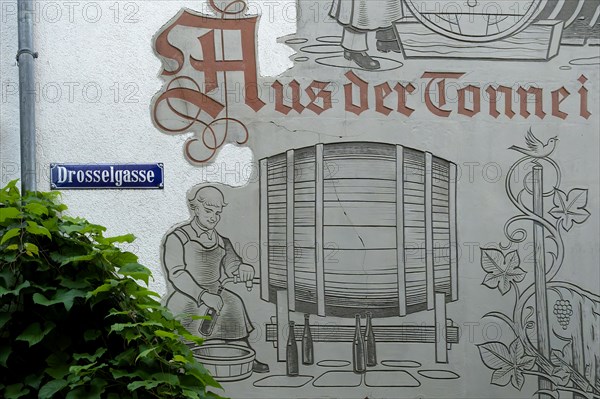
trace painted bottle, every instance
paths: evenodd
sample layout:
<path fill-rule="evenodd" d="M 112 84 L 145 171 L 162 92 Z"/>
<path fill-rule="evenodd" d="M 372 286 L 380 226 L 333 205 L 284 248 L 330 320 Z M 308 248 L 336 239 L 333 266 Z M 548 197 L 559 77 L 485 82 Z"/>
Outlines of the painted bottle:
<path fill-rule="evenodd" d="M 357 314 L 355 317 L 356 320 L 355 335 L 353 342 L 353 371 L 356 373 L 365 373 L 366 371 L 365 345 L 365 342 L 362 335 L 361 330 L 360 315 Z"/>
<path fill-rule="evenodd" d="M 295 324 L 292 320 L 289 323 L 289 332 L 287 345 L 286 352 L 286 374 L 289 376 L 299 376 L 299 366 L 298 349 L 294 332 Z"/>
<path fill-rule="evenodd" d="M 365 340 L 366 348 L 366 363 L 367 367 L 373 367 L 377 365 L 376 342 L 372 324 L 372 315 L 369 311 L 366 314 L 367 319 L 366 324 Z"/>
<path fill-rule="evenodd" d="M 314 353 L 312 333 L 310 328 L 309 319 L 309 314 L 304 314 L 304 329 L 302 339 L 302 363 L 306 365 L 312 365 L 314 362 Z"/>
<path fill-rule="evenodd" d="M 202 335 L 206 336 L 210 336 L 212 333 L 216 324 L 218 316 L 217 311 L 214 309 L 209 307 L 204 315 L 210 317 L 210 319 L 206 319 L 202 321 L 199 331 Z M 223 290 L 222 286 L 217 290 L 217 295 L 221 294 Z"/>

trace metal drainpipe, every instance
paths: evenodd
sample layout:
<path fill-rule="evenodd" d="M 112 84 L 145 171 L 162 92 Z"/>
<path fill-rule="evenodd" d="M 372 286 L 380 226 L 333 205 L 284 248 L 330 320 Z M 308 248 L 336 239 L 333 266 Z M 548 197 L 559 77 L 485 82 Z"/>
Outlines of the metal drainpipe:
<path fill-rule="evenodd" d="M 22 191 L 36 191 L 36 142 L 35 119 L 35 103 L 36 99 L 34 67 L 34 60 L 38 56 L 33 50 L 33 19 L 34 5 L 32 0 L 18 0 L 18 41 L 19 49 L 16 57 L 19 69 L 20 124 L 21 179 Z"/>

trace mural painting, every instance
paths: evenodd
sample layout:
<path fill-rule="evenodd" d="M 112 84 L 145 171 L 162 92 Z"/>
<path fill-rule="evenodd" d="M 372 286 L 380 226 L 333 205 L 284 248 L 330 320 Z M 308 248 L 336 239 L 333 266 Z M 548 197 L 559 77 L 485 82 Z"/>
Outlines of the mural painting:
<path fill-rule="evenodd" d="M 322 398 L 481 397 L 600 398 L 600 274 L 598 264 L 598 175 L 584 172 L 598 169 L 598 89 L 600 57 L 600 2 L 593 0 L 556 1 L 534 0 L 513 1 L 340 0 L 297 3 L 298 31 L 278 42 L 294 50 L 291 69 L 274 78 L 261 77 L 257 57 L 257 30 L 263 21 L 241 0 L 218 3 L 210 0 L 206 11 L 183 9 L 164 24 L 152 41 L 164 85 L 152 100 L 151 117 L 160 133 L 184 136 L 164 151 L 180 151 L 192 165 L 208 169 L 218 161 L 219 150 L 226 145 L 249 146 L 256 161 L 249 167 L 233 172 L 247 176 L 247 185 L 235 188 L 200 180 L 176 206 L 187 206 L 191 216 L 166 232 L 161 248 L 161 261 L 167 282 L 166 306 L 182 317 L 187 330 L 204 338 L 206 344 L 194 349 L 199 360 L 222 382 L 229 396 L 245 398 Z"/>

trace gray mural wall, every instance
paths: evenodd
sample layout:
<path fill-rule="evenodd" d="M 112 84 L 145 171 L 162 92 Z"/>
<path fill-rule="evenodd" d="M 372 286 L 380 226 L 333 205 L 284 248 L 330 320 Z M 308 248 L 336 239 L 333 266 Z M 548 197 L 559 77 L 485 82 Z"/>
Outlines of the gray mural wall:
<path fill-rule="evenodd" d="M 139 238 L 131 249 L 156 272 L 153 286 L 173 312 L 188 314 L 183 323 L 207 342 L 194 352 L 234 398 L 600 398 L 599 138 L 600 6 L 597 0 L 550 1 L 338 0 L 268 3 L 266 2 L 118 2 L 113 6 L 86 2 L 68 19 L 64 4 L 60 20 L 41 4 L 35 32 L 41 47 L 37 73 L 40 84 L 40 183 L 43 189 L 49 162 L 164 162 L 165 189 L 148 191 L 66 191 L 72 212 L 86 215 L 115 233 L 132 232 Z M 12 93 L 11 63 L 3 56 L 3 124 L 19 101 Z M 18 175 L 18 154 L 6 153 L 4 143 L 17 140 L 3 127 L 2 166 L 6 181 Z M 11 2 L 3 2 L 3 17 L 11 16 Z M 63 37 L 67 25 L 75 34 Z"/>

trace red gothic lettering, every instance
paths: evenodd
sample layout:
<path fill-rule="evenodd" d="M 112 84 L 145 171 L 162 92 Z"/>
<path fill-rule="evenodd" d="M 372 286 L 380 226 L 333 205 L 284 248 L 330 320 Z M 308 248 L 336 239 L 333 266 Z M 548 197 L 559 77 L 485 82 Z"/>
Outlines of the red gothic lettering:
<path fill-rule="evenodd" d="M 587 88 L 583 85 L 589 80 L 583 75 L 581 75 L 578 80 L 582 85 L 578 92 L 580 95 L 580 116 L 588 120 L 592 114 L 588 110 L 588 92 Z"/>
<path fill-rule="evenodd" d="M 425 90 L 425 103 L 428 109 L 435 115 L 441 117 L 448 117 L 451 113 L 451 111 L 440 108 L 446 105 L 446 95 L 445 91 L 446 87 L 446 79 L 457 79 L 463 76 L 464 73 L 425 72 L 422 76 L 422 78 L 430 79 Z M 431 86 L 439 79 L 440 79 L 437 83 L 438 99 L 436 107 L 431 97 Z"/>
<path fill-rule="evenodd" d="M 559 89 L 552 91 L 552 115 L 558 117 L 562 119 L 566 119 L 569 114 L 560 110 L 560 104 L 571 94 L 564 86 Z"/>
<path fill-rule="evenodd" d="M 458 113 L 465 116 L 472 117 L 480 112 L 481 108 L 480 102 L 481 100 L 481 88 L 471 85 L 467 86 L 458 90 L 458 102 L 459 100 L 458 109 Z M 471 93 L 473 100 L 473 105 L 471 109 L 467 108 L 466 103 L 466 92 Z"/>
<path fill-rule="evenodd" d="M 394 89 L 398 94 L 397 111 L 406 116 L 410 117 L 415 110 L 411 108 L 406 105 L 407 97 L 406 93 L 411 94 L 417 89 L 411 82 L 406 86 L 404 86 L 399 83 L 395 85 Z"/>
<path fill-rule="evenodd" d="M 311 102 L 305 107 L 318 115 L 327 110 L 332 108 L 332 92 L 329 90 L 325 90 L 329 83 L 330 82 L 322 82 L 313 80 L 309 86 L 305 90 Z M 317 101 L 320 99 L 322 101 L 322 105 L 317 105 Z"/>
<path fill-rule="evenodd" d="M 504 112 L 507 117 L 511 119 L 516 115 L 512 107 L 512 88 L 504 86 L 499 86 L 496 88 L 490 86 L 485 90 L 489 97 L 489 111 L 491 116 L 497 119 L 500 115 L 497 109 L 498 95 L 499 92 L 504 95 Z"/>
<path fill-rule="evenodd" d="M 545 118 L 546 114 L 543 110 L 543 90 L 539 88 L 535 87 L 530 87 L 528 90 L 522 87 L 517 90 L 520 100 L 520 114 L 523 118 L 527 119 L 531 115 L 528 108 L 528 102 L 530 94 L 534 96 L 535 106 L 535 114 L 538 118 L 543 119 Z"/>
<path fill-rule="evenodd" d="M 387 116 L 392 112 L 392 108 L 385 105 L 385 99 L 391 94 L 392 90 L 388 83 L 384 83 L 374 86 L 375 98 L 375 108 L 376 112 L 383 114 Z"/>
<path fill-rule="evenodd" d="M 346 111 L 359 115 L 368 109 L 368 83 L 357 76 L 353 71 L 348 71 L 345 75 L 351 83 L 344 84 L 345 102 L 345 107 Z M 358 106 L 353 103 L 353 86 L 357 87 L 359 91 L 359 99 L 360 103 Z"/>

